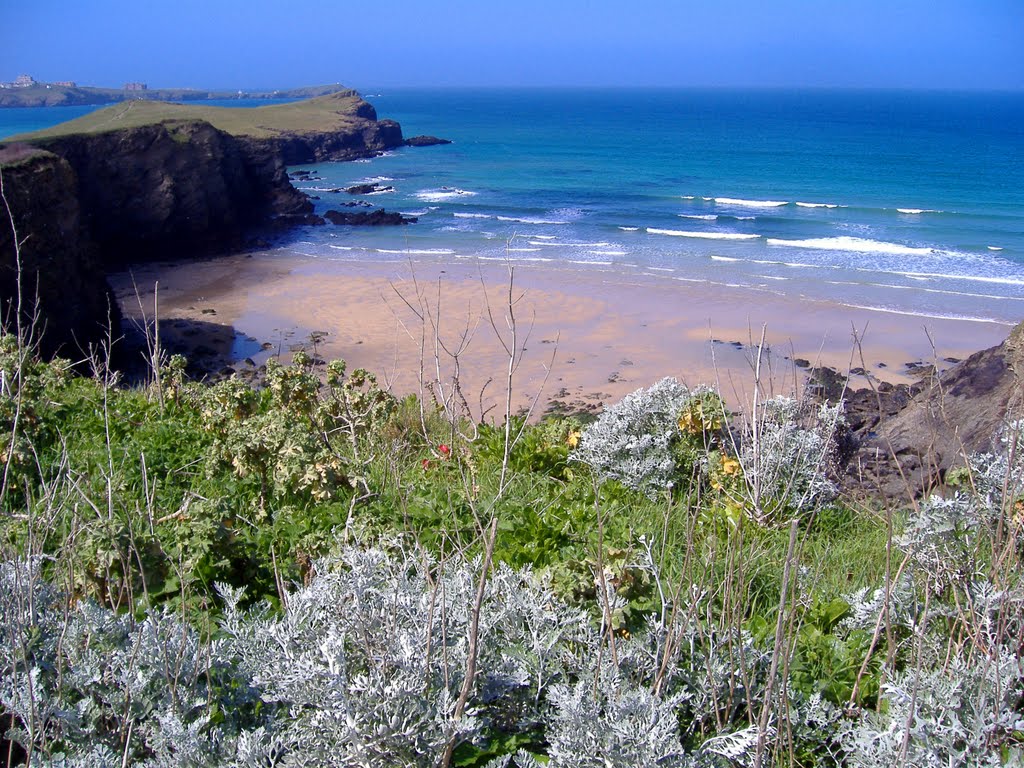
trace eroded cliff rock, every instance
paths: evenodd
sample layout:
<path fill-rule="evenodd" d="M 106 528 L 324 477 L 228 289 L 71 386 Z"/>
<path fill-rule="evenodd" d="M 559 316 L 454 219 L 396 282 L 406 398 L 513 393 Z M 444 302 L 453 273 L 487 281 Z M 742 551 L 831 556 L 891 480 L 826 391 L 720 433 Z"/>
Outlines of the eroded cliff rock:
<path fill-rule="evenodd" d="M 905 500 L 910 496 L 919 496 L 940 485 L 951 468 L 963 465 L 966 454 L 991 451 L 994 440 L 1007 419 L 1024 417 L 1024 323 L 1020 323 L 1001 345 L 975 353 L 937 377 L 931 378 L 911 390 L 904 389 L 896 402 L 889 397 L 892 389 L 879 393 L 863 390 L 847 394 L 847 409 L 852 412 L 856 448 L 847 467 L 846 486 L 852 492 Z"/>
<path fill-rule="evenodd" d="M 41 353 L 48 357 L 59 353 L 72 359 L 81 359 L 90 347 L 103 339 L 106 327 L 118 328 L 120 314 L 88 233 L 83 227 L 75 172 L 68 162 L 51 153 L 22 145 L 0 147 L 0 169 L 4 195 L 11 215 L 0 204 L 0 301 L 0 314 L 9 330 L 15 328 L 20 285 L 21 325 L 25 331 L 34 326 L 33 339 L 39 341 Z M 15 222 L 20 250 L 20 260 L 15 257 L 15 234 L 10 225 L 11 217 Z"/>
<path fill-rule="evenodd" d="M 310 214 L 313 204 L 288 181 L 282 157 L 270 148 L 230 136 L 203 122 L 171 122 L 94 134 L 77 134 L 38 141 L 37 145 L 63 158 L 74 170 L 84 226 L 108 267 L 160 258 L 200 255 L 232 249 L 241 244 L 247 231 L 279 215 Z"/>

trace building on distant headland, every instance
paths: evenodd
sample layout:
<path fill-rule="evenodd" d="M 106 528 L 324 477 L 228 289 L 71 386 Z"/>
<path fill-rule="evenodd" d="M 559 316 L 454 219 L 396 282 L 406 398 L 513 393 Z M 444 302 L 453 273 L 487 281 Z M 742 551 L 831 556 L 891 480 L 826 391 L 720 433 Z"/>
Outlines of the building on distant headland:
<path fill-rule="evenodd" d="M 63 87 L 75 88 L 77 86 L 75 81 L 57 81 L 51 84 L 53 85 Z"/>
<path fill-rule="evenodd" d="M 136 82 L 129 82 L 124 85 L 124 91 L 144 91 L 148 89 L 148 85 L 146 83 Z"/>
<path fill-rule="evenodd" d="M 30 87 L 36 84 L 36 81 L 29 75 L 22 74 L 17 77 L 12 86 L 18 88 Z"/>

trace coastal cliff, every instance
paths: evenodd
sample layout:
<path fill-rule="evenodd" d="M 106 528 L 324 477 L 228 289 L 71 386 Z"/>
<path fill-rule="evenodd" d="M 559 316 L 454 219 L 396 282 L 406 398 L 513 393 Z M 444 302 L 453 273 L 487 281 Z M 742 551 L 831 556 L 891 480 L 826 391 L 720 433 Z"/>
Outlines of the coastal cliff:
<path fill-rule="evenodd" d="M 36 141 L 36 145 L 62 158 L 74 170 L 77 198 L 81 207 L 84 225 L 104 264 L 110 267 L 184 254 L 201 255 L 233 249 L 242 244 L 246 232 L 279 216 L 305 215 L 312 212 L 312 203 L 289 183 L 281 154 L 265 143 L 240 140 L 201 121 L 171 121 L 94 134 L 75 134 Z"/>
<path fill-rule="evenodd" d="M 42 355 L 51 356 L 59 352 L 72 359 L 80 359 L 89 346 L 100 340 L 107 327 L 117 328 L 120 317 L 117 304 L 107 282 L 88 231 L 84 227 L 75 171 L 67 161 L 49 152 L 20 145 L 0 148 L 0 171 L 6 203 L 17 228 L 17 237 L 20 244 L 20 261 L 15 258 L 14 233 L 6 220 L 0 229 L 0 315 L 11 328 L 15 327 L 15 311 L 19 303 L 19 270 L 20 286 L 21 326 L 26 330 L 33 324 Z"/>
<path fill-rule="evenodd" d="M 37 308 L 45 321 L 43 352 L 50 354 L 75 344 L 79 349 L 102 338 L 112 302 L 104 271 L 134 263 L 173 257 L 208 255 L 236 250 L 257 227 L 323 222 L 312 213 L 313 203 L 288 180 L 286 165 L 373 156 L 404 144 L 401 128 L 395 121 L 377 119 L 376 111 L 355 92 L 343 90 L 306 101 L 252 108 L 225 108 L 153 102 L 124 102 L 44 131 L 12 138 L 0 156 L 5 191 L 19 238 L 27 238 L 22 251 L 22 286 L 38 294 Z M 8 306 L 16 295 L 14 239 L 6 220 L 0 228 L 0 299 Z"/>

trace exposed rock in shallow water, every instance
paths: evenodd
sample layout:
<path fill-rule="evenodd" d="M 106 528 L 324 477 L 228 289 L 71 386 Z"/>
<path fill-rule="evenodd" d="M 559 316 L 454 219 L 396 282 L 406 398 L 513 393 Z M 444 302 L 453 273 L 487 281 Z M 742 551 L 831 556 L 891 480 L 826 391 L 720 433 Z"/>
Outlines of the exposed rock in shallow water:
<path fill-rule="evenodd" d="M 369 212 L 346 212 L 330 210 L 323 215 L 335 225 L 374 226 L 404 225 L 417 222 L 417 218 L 406 216 L 396 212 L 389 212 L 383 209 L 379 209 Z"/>
<path fill-rule="evenodd" d="M 405 139 L 405 146 L 420 147 L 452 144 L 451 140 L 436 137 L 427 135 L 420 135 Z"/>

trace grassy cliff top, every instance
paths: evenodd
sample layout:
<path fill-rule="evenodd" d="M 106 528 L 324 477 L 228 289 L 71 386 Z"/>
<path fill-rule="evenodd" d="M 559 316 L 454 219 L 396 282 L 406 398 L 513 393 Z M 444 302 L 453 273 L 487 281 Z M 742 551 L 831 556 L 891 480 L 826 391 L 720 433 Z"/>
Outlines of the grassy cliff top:
<path fill-rule="evenodd" d="M 346 90 L 306 100 L 258 107 L 218 107 L 192 103 L 184 104 L 145 100 L 122 102 L 44 130 L 12 137 L 8 140 L 30 141 L 79 134 L 92 134 L 171 121 L 203 120 L 232 135 L 260 138 L 270 138 L 282 135 L 348 130 L 361 119 L 375 119 L 373 108 L 354 91 Z"/>

